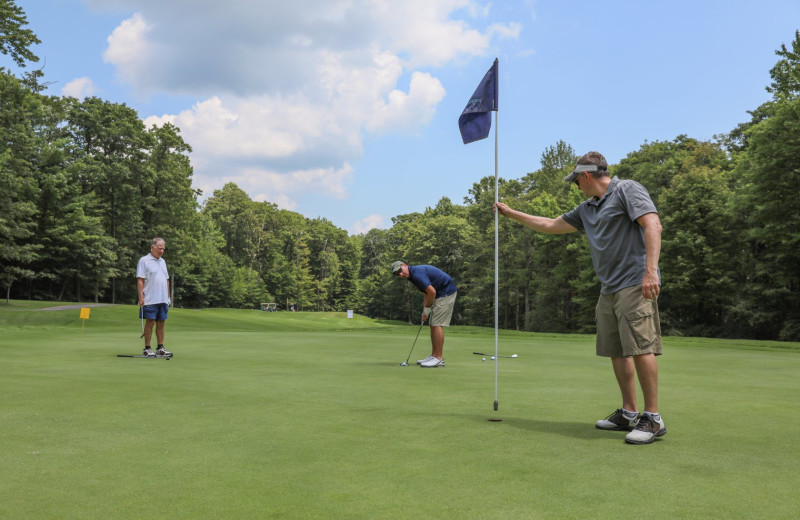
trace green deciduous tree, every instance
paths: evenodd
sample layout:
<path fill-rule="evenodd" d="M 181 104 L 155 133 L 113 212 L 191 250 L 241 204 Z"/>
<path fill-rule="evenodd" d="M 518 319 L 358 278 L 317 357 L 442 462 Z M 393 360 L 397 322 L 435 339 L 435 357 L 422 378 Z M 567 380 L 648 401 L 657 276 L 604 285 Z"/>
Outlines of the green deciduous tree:
<path fill-rule="evenodd" d="M 737 290 L 736 280 L 738 259 L 742 242 L 736 226 L 732 206 L 731 173 L 714 168 L 696 167 L 674 177 L 669 188 L 663 192 L 660 204 L 663 228 L 661 266 L 663 293 L 660 303 L 662 310 L 662 328 L 669 333 L 697 335 L 723 335 L 730 325 L 728 311 L 735 301 Z"/>
<path fill-rule="evenodd" d="M 747 231 L 751 264 L 746 277 L 741 282 L 740 301 L 735 310 L 737 323 L 747 323 L 757 338 L 777 338 L 787 340 L 800 340 L 800 302 L 797 297 L 800 286 L 800 256 L 797 252 L 800 245 L 800 214 L 795 209 L 795 196 L 800 178 L 800 31 L 796 31 L 790 50 L 784 45 L 776 53 L 781 59 L 771 71 L 773 82 L 767 89 L 773 96 L 772 100 L 758 108 L 752 122 L 742 131 L 747 144 L 737 165 L 736 172 L 743 180 L 737 200 L 737 211 L 743 216 Z"/>
<path fill-rule="evenodd" d="M 70 160 L 69 168 L 71 180 L 80 186 L 83 194 L 95 194 L 105 232 L 114 242 L 114 252 L 117 260 L 116 271 L 120 273 L 129 272 L 136 259 L 131 244 L 144 244 L 150 237 L 146 237 L 143 222 L 146 204 L 142 196 L 142 185 L 149 180 L 145 165 L 151 142 L 142 122 L 135 111 L 123 104 L 109 103 L 93 96 L 81 102 L 67 98 L 67 129 L 70 140 Z M 122 294 L 135 295 L 135 277 L 125 277 Z M 111 289 L 111 299 L 115 302 L 117 290 L 115 277 Z"/>
<path fill-rule="evenodd" d="M 36 62 L 40 59 L 29 49 L 33 45 L 41 43 L 33 31 L 24 27 L 28 22 L 24 11 L 18 6 L 14 0 L 0 0 L 0 53 L 10 56 L 19 67 L 24 67 L 27 61 Z"/>
<path fill-rule="evenodd" d="M 35 203 L 36 188 L 35 165 L 40 144 L 34 126 L 42 117 L 42 105 L 37 96 L 32 93 L 15 78 L 0 69 L 0 138 L 0 222 L 0 283 L 6 290 L 6 300 L 10 297 L 11 286 L 18 280 L 34 278 L 35 273 L 30 266 L 37 257 L 40 246 L 30 239 L 34 234 L 37 211 Z"/>

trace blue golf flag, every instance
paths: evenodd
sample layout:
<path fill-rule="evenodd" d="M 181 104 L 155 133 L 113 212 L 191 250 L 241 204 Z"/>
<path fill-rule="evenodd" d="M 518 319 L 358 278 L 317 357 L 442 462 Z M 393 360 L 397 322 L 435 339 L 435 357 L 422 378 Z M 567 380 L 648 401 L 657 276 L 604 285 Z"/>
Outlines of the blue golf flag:
<path fill-rule="evenodd" d="M 463 143 L 467 144 L 488 137 L 491 127 L 491 111 L 498 111 L 498 61 L 496 58 L 492 66 L 481 81 L 459 118 L 459 127 L 462 137 Z"/>

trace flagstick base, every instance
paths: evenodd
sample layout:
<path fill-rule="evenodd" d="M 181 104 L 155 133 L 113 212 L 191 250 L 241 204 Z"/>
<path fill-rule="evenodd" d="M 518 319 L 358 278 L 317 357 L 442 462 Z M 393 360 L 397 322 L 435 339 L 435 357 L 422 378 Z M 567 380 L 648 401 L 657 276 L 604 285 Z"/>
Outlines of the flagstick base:
<path fill-rule="evenodd" d="M 490 422 L 502 422 L 503 420 L 499 418 L 492 418 L 487 420 Z M 498 401 L 494 401 L 494 411 L 498 411 L 499 404 Z"/>

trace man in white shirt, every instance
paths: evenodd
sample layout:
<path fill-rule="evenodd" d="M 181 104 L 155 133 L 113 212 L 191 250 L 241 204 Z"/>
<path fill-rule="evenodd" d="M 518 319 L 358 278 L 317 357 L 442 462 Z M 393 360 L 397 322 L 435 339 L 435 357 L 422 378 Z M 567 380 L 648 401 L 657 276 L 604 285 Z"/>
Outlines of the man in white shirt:
<path fill-rule="evenodd" d="M 169 276 L 165 260 L 162 257 L 165 250 L 165 242 L 163 238 L 157 237 L 151 240 L 151 252 L 139 260 L 137 267 L 137 274 L 138 302 L 140 309 L 140 317 L 146 320 L 143 333 L 145 341 L 143 355 L 150 357 L 161 356 L 171 357 L 173 354 L 164 348 L 165 322 L 167 318 L 170 303 L 169 290 Z M 156 328 L 157 348 L 155 352 L 150 348 L 153 324 Z"/>

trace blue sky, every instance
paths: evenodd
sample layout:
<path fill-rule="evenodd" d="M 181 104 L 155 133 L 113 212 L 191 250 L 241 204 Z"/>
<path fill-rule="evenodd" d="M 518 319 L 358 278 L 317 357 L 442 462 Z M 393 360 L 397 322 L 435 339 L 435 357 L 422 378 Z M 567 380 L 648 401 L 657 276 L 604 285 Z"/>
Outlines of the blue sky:
<path fill-rule="evenodd" d="M 228 182 L 235 182 L 255 200 L 267 200 L 311 218 L 323 217 L 351 233 L 391 227 L 391 217 L 432 207 L 444 196 L 460 204 L 475 181 L 494 172 L 494 133 L 486 140 L 463 146 L 457 126 L 458 116 L 495 57 L 499 59 L 499 173 L 504 178 L 518 178 L 538 168 L 542 151 L 563 139 L 579 154 L 598 149 L 613 165 L 648 141 L 671 140 L 681 134 L 703 140 L 731 130 L 769 97 L 764 89 L 781 43 L 789 45 L 800 26 L 800 4 L 797 0 L 729 1 L 620 1 L 316 0 L 17 0 L 42 44 L 34 47 L 53 95 L 94 96 L 133 107 L 148 126 L 169 121 L 180 127 L 185 140 L 193 147 L 194 184 L 208 196 Z M 9 57 L 0 55 L 0 65 L 16 71 Z"/>

